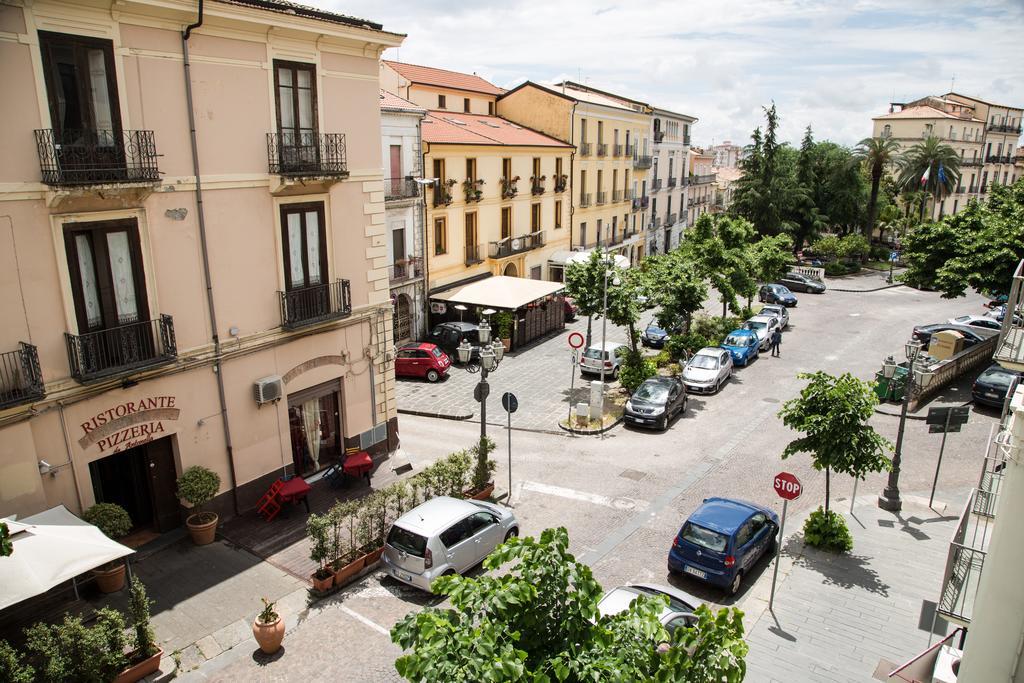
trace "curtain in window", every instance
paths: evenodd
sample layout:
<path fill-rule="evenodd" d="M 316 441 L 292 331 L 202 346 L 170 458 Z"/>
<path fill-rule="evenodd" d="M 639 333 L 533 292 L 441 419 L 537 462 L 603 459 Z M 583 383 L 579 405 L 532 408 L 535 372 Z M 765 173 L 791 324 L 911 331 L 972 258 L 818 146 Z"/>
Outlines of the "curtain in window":
<path fill-rule="evenodd" d="M 321 441 L 320 399 L 312 399 L 302 404 L 302 413 L 303 427 L 309 451 L 310 456 L 314 464 L 314 471 L 319 470 L 319 464 Z"/>
<path fill-rule="evenodd" d="M 288 68 L 278 68 L 280 126 L 282 130 L 282 145 L 292 146 L 298 143 L 291 135 L 295 125 L 293 108 L 294 104 L 292 82 L 292 71 Z"/>
<path fill-rule="evenodd" d="M 95 268 L 90 240 L 87 235 L 76 235 L 75 244 L 81 281 L 81 288 L 88 325 L 90 329 L 98 327 L 102 324 L 102 311 L 100 302 Z"/>
<path fill-rule="evenodd" d="M 302 245 L 302 235 L 301 214 L 290 212 L 287 216 L 287 227 L 288 243 L 286 247 L 288 251 L 290 268 L 289 277 L 290 288 L 300 288 L 305 286 Z"/>
<path fill-rule="evenodd" d="M 108 82 L 106 70 L 105 51 L 100 49 L 90 49 L 88 53 L 89 79 L 93 110 L 95 130 L 100 131 L 108 131 L 113 135 L 113 123 L 107 84 Z"/>
<path fill-rule="evenodd" d="M 129 241 L 127 232 L 112 232 L 107 234 L 107 241 L 111 272 L 113 280 L 116 310 L 119 324 L 124 324 L 138 321 L 138 305 L 136 294 Z"/>
<path fill-rule="evenodd" d="M 320 246 L 320 232 L 318 220 L 318 213 L 314 211 L 305 212 L 305 232 L 308 266 L 308 285 L 320 284 L 322 280 Z"/>

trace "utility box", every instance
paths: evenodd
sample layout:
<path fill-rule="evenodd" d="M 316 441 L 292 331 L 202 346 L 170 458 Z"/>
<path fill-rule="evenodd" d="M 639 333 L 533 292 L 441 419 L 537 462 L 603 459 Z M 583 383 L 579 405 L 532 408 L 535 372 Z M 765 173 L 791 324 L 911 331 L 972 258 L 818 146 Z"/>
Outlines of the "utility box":
<path fill-rule="evenodd" d="M 930 341 L 928 349 L 928 354 L 938 360 L 946 360 L 963 350 L 965 342 L 963 335 L 959 332 L 950 330 L 943 330 L 933 334 Z"/>

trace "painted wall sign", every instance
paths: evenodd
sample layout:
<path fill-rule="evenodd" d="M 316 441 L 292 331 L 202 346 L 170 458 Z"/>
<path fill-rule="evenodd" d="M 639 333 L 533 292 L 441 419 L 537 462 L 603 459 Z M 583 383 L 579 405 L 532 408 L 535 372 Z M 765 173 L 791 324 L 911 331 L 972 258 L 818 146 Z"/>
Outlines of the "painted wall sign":
<path fill-rule="evenodd" d="M 164 421 L 177 421 L 181 410 L 175 407 L 176 396 L 154 396 L 123 402 L 99 413 L 79 425 L 84 435 L 77 441 L 83 450 L 95 444 L 99 445 L 100 451 L 109 451 L 114 453 L 149 442 L 166 431 Z"/>

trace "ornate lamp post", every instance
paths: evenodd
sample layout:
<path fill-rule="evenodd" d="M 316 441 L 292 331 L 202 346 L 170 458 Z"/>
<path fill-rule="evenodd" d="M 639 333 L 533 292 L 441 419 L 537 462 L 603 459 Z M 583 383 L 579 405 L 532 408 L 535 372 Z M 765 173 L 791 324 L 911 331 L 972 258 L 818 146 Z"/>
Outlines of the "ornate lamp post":
<path fill-rule="evenodd" d="M 464 338 L 456 349 L 459 360 L 470 373 L 480 373 L 480 379 L 474 390 L 474 396 L 481 406 L 481 439 L 486 438 L 486 402 L 489 392 L 489 385 L 487 381 L 488 373 L 495 371 L 503 357 L 504 347 L 499 340 L 491 341 L 491 328 L 488 317 L 496 311 L 487 309 L 482 312 L 485 317 L 478 327 L 478 336 L 480 344 L 479 360 L 475 362 L 472 361 L 473 346 Z"/>
<path fill-rule="evenodd" d="M 909 363 L 906 385 L 904 393 L 892 467 L 889 473 L 887 485 L 878 499 L 878 506 L 882 509 L 893 512 L 901 511 L 902 503 L 898 486 L 906 417 L 911 394 L 916 386 L 924 389 L 929 386 L 934 376 L 920 360 L 922 343 L 915 338 L 905 343 L 905 353 Z M 882 375 L 890 381 L 895 375 L 897 365 L 891 354 L 883 364 Z"/>

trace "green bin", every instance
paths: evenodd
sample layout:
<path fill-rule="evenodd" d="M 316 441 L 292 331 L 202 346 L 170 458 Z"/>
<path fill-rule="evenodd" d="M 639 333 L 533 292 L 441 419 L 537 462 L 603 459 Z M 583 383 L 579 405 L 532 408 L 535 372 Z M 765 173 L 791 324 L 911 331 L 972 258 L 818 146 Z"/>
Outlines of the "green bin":
<path fill-rule="evenodd" d="M 893 378 L 887 380 L 882 371 L 877 372 L 875 377 L 876 381 L 875 391 L 880 401 L 885 402 L 885 401 L 902 402 L 906 386 L 906 381 L 908 369 L 901 365 L 897 365 Z"/>

